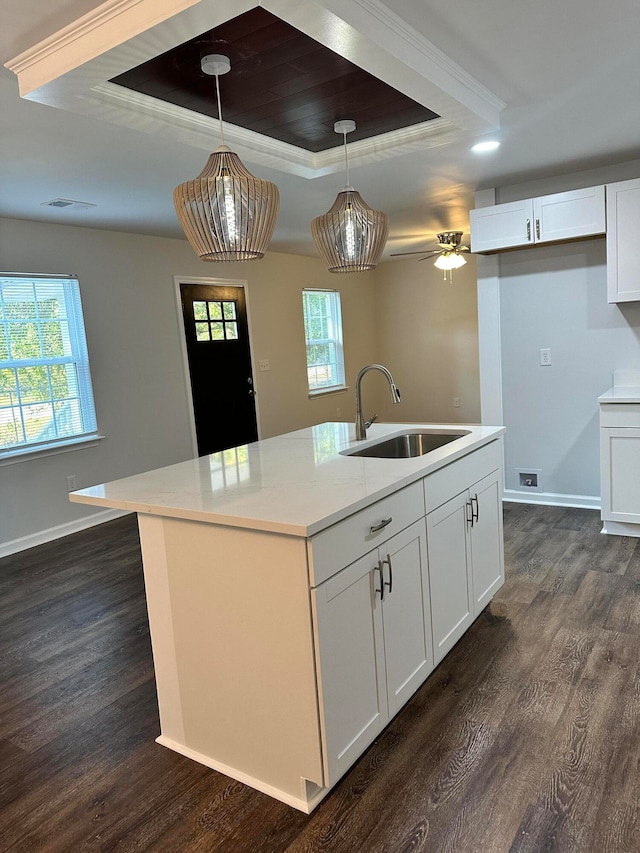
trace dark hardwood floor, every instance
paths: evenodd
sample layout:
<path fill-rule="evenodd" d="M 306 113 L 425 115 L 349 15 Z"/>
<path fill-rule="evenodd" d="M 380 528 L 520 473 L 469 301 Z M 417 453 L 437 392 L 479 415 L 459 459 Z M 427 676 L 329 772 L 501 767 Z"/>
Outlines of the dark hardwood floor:
<path fill-rule="evenodd" d="M 536 853 L 540 851 L 640 852 L 640 547 L 635 539 L 600 535 L 599 514 L 593 511 L 505 504 L 507 582 L 496 599 L 369 750 L 310 817 L 155 744 L 159 728 L 137 530 L 133 516 L 0 560 L 0 849 L 11 853 L 107 851 L 215 851 L 219 853 L 410 853 Z"/>

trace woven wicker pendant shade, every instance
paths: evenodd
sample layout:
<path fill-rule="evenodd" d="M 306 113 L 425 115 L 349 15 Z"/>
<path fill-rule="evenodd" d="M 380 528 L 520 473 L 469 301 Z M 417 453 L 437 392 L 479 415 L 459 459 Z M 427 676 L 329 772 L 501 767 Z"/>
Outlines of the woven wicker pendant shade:
<path fill-rule="evenodd" d="M 215 76 L 222 143 L 210 156 L 202 172 L 194 179 L 176 186 L 173 195 L 176 213 L 189 243 L 203 261 L 245 261 L 263 258 L 274 231 L 279 208 L 279 191 L 275 184 L 255 177 L 246 169 L 239 157 L 224 144 L 224 138 L 218 77 L 231 69 L 228 57 L 213 54 L 202 58 L 201 65 L 203 72 Z"/>
<path fill-rule="evenodd" d="M 205 261 L 243 261 L 263 258 L 275 228 L 279 207 L 279 192 L 276 184 L 254 177 L 244 166 L 239 157 L 225 146 L 220 146 L 210 157 L 199 176 L 176 187 L 174 191 L 174 205 L 183 230 L 194 251 Z"/>
<path fill-rule="evenodd" d="M 327 213 L 314 219 L 311 224 L 311 231 L 316 247 L 327 265 L 330 272 L 337 273 L 359 272 L 374 269 L 378 263 L 386 242 L 388 231 L 388 217 L 382 212 L 369 208 L 360 195 L 349 183 L 349 172 L 346 134 L 355 130 L 356 124 L 351 120 L 342 120 L 334 124 L 334 132 L 343 134 L 347 185 L 338 195 L 333 205 Z"/>
<path fill-rule="evenodd" d="M 368 207 L 358 192 L 351 187 L 347 187 L 339 193 L 331 209 L 325 214 L 314 219 L 311 225 L 312 236 L 319 252 L 327 265 L 330 272 L 343 273 L 366 271 L 376 267 L 385 245 L 388 233 L 388 220 L 386 214 Z"/>

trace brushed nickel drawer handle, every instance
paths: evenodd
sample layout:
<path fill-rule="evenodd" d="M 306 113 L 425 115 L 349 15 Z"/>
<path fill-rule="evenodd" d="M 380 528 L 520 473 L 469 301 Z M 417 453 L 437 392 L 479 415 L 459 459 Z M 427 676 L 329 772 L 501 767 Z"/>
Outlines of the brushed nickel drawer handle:
<path fill-rule="evenodd" d="M 393 519 L 389 517 L 390 518 L 384 519 L 378 524 L 370 527 L 370 533 L 372 534 L 377 532 L 383 529 L 391 523 Z"/>

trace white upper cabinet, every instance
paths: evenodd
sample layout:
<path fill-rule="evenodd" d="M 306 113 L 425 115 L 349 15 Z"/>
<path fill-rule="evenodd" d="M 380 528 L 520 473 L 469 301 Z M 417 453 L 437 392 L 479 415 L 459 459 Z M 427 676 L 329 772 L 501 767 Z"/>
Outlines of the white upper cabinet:
<path fill-rule="evenodd" d="M 479 253 L 493 252 L 505 249 L 592 236 L 603 234 L 606 226 L 604 186 L 597 186 L 589 188 L 560 193 L 472 210 L 470 214 L 471 224 L 471 251 Z"/>
<path fill-rule="evenodd" d="M 640 232 L 640 178 L 607 185 L 607 280 L 608 302 L 613 303 L 640 300 L 640 263 L 638 259 L 637 245 Z"/>
<path fill-rule="evenodd" d="M 532 220 L 533 216 L 533 199 L 519 201 L 482 208 L 470 211 L 471 252 L 485 252 L 514 247 L 523 246 L 533 242 Z"/>

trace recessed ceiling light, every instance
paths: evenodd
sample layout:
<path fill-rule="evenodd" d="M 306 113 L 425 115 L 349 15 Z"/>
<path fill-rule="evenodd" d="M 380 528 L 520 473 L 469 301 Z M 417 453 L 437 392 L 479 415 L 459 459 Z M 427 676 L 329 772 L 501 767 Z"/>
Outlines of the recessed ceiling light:
<path fill-rule="evenodd" d="M 495 140 L 485 140 L 475 144 L 471 147 L 471 151 L 475 153 L 484 153 L 496 150 L 500 146 L 500 142 Z"/>

